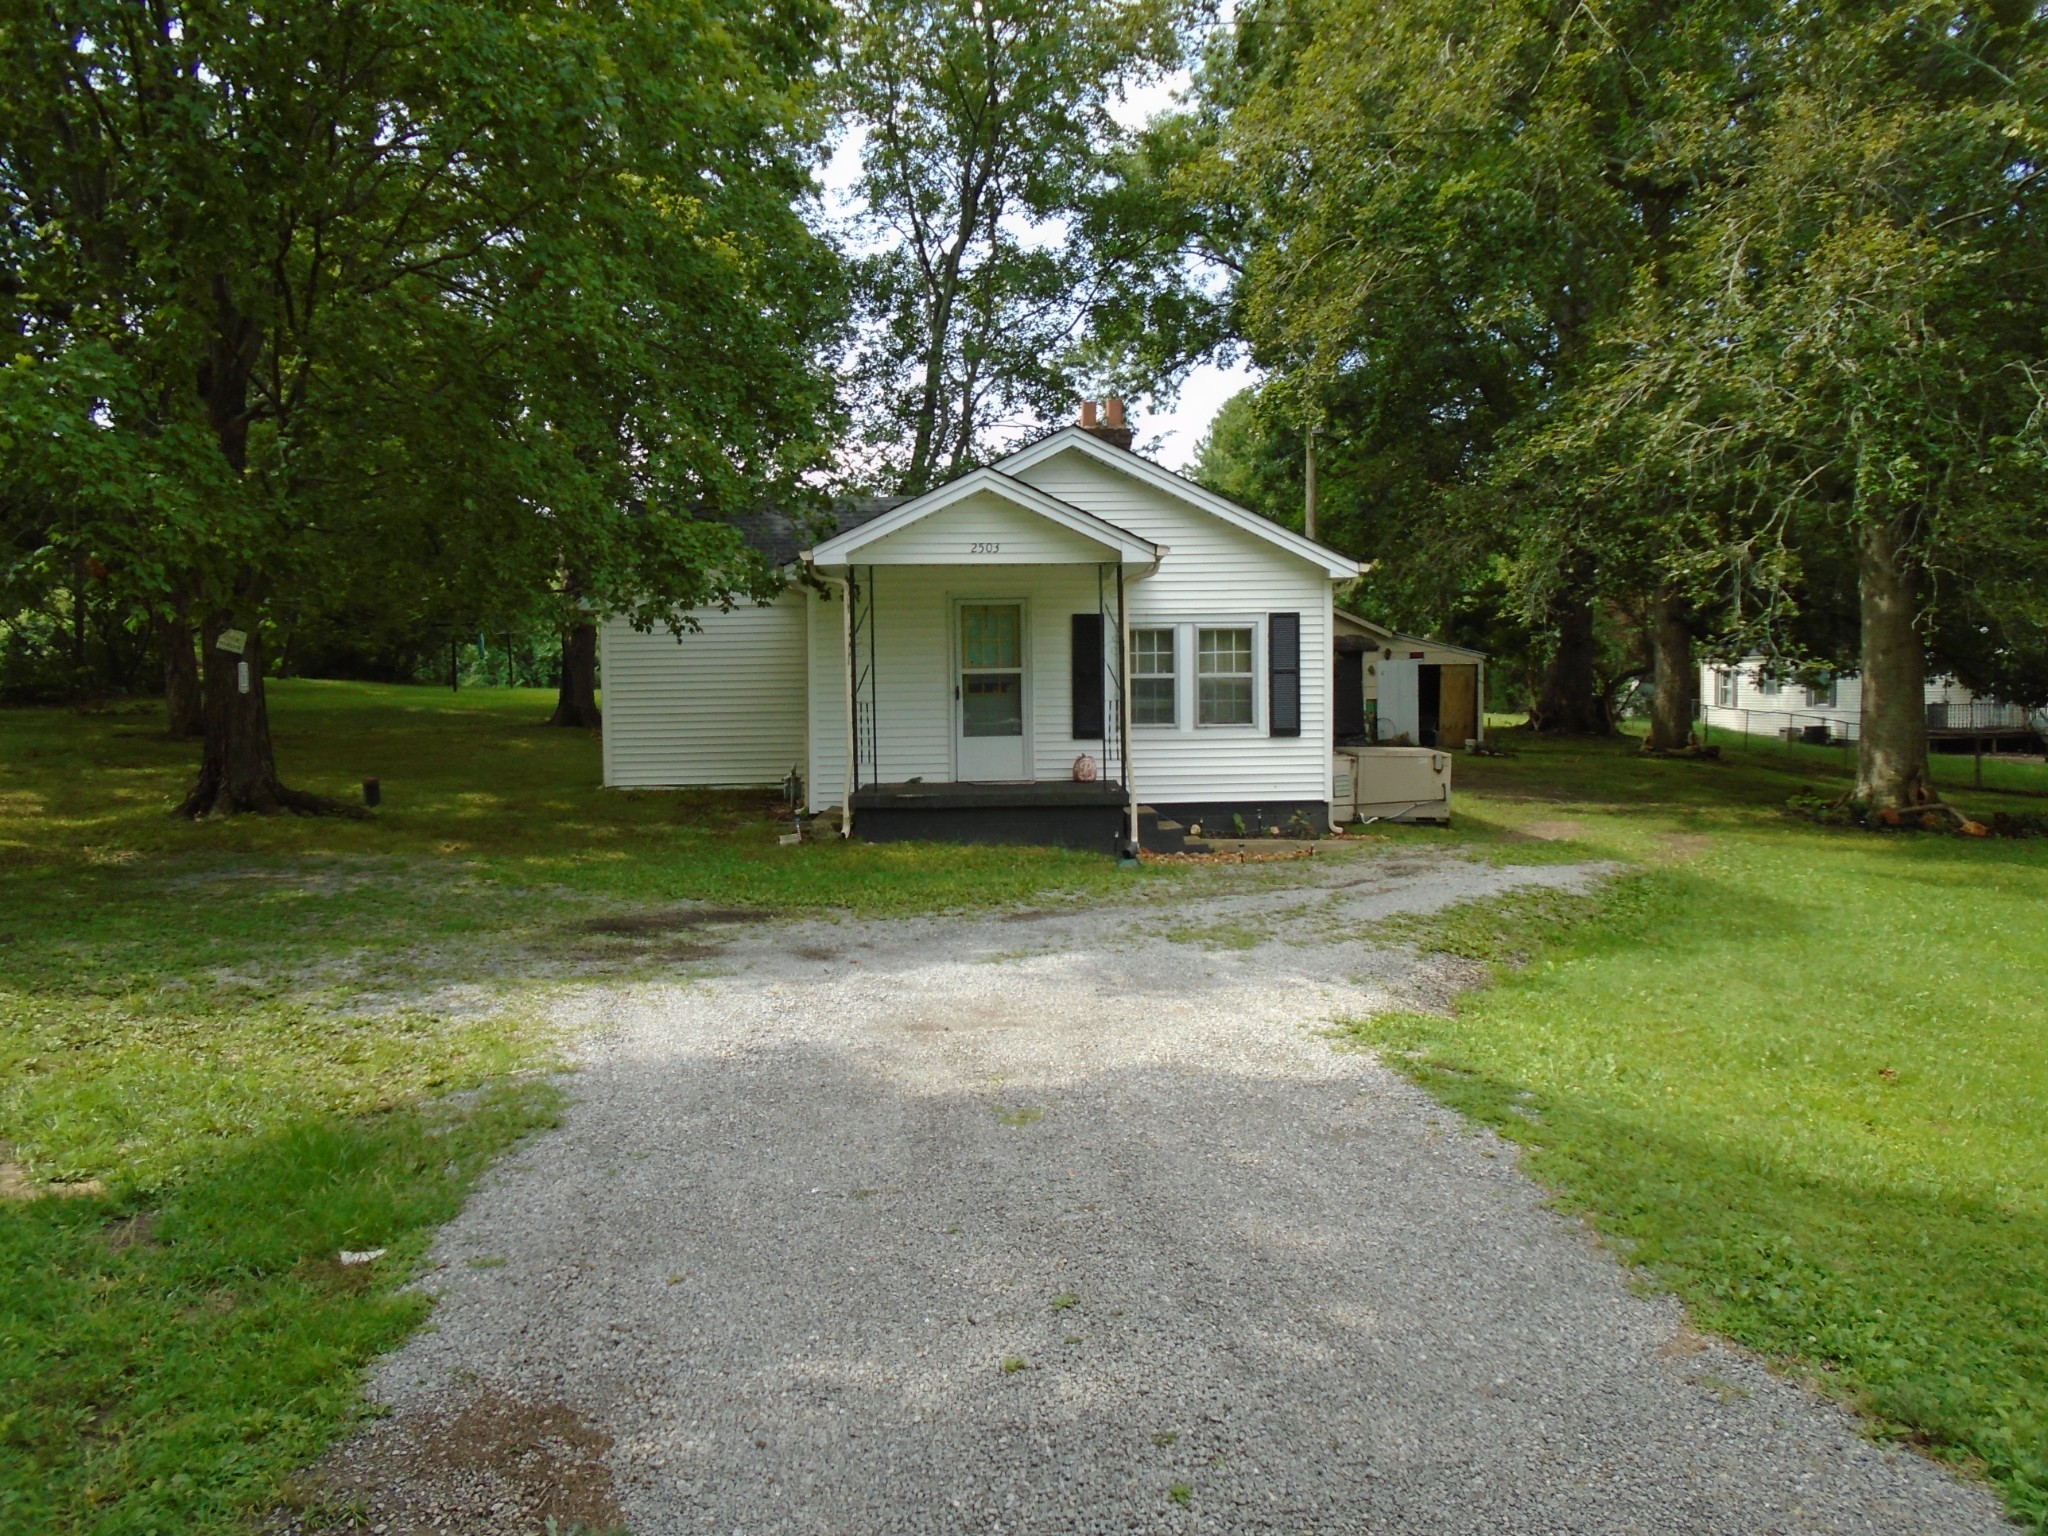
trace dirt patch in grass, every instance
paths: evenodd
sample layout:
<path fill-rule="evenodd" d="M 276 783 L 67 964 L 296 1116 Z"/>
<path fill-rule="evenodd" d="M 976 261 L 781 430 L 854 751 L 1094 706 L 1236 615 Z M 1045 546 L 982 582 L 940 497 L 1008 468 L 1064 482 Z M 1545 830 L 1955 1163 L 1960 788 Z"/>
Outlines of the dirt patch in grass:
<path fill-rule="evenodd" d="M 1583 823 L 1567 818 L 1543 818 L 1524 823 L 1520 830 L 1522 836 L 1535 841 L 1564 841 L 1583 836 L 1585 829 Z"/>
<path fill-rule="evenodd" d="M 0 1202 L 25 1202 L 47 1197 L 95 1197 L 105 1193 L 105 1183 L 97 1178 L 68 1182 L 38 1184 L 21 1164 L 10 1162 L 0 1162 Z"/>
<path fill-rule="evenodd" d="M 150 1210 L 110 1222 L 102 1231 L 102 1239 L 110 1251 L 118 1253 L 136 1249 L 151 1250 L 160 1248 L 162 1244 L 157 1234 L 158 1214 Z"/>
<path fill-rule="evenodd" d="M 1666 831 L 1658 834 L 1658 842 L 1666 857 L 1673 860 L 1683 860 L 1699 856 L 1715 846 L 1716 840 L 1712 834 L 1675 831 Z"/>
<path fill-rule="evenodd" d="M 402 1415 L 382 1422 L 335 1453 L 305 1476 L 273 1531 L 288 1533 L 342 1530 L 404 1536 L 494 1536 L 514 1532 L 619 1530 L 624 1522 L 606 1458 L 613 1441 L 564 1403 L 533 1403 L 485 1385 L 453 1412 Z"/>
<path fill-rule="evenodd" d="M 667 910 L 611 914 L 585 919 L 572 925 L 569 931 L 580 934 L 625 937 L 654 937 L 683 932 L 693 932 L 706 926 L 762 923 L 777 915 L 767 909 L 699 907 Z"/>

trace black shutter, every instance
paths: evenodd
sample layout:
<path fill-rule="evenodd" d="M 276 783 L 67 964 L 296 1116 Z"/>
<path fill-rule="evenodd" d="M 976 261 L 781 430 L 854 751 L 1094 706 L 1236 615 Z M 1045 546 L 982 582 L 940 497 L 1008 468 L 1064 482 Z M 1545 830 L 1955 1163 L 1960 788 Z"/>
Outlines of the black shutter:
<path fill-rule="evenodd" d="M 1300 647 L 1301 625 L 1299 612 L 1269 614 L 1268 625 L 1270 735 L 1277 737 L 1298 737 L 1301 733 L 1301 668 Z"/>
<path fill-rule="evenodd" d="M 1072 716 L 1072 737 L 1077 740 L 1102 740 L 1104 736 L 1104 674 L 1103 619 L 1100 613 L 1072 614 L 1071 682 Z"/>

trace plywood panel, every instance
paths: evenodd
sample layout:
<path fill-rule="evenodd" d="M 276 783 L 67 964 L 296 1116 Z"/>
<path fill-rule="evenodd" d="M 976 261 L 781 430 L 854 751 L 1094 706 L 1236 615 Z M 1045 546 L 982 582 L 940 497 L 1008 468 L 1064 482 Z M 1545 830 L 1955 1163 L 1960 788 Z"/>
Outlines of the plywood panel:
<path fill-rule="evenodd" d="M 1478 732 L 1477 683 L 1477 665 L 1445 665 L 1440 667 L 1441 683 L 1438 744 L 1453 749 L 1460 748 L 1466 740 L 1476 739 Z"/>

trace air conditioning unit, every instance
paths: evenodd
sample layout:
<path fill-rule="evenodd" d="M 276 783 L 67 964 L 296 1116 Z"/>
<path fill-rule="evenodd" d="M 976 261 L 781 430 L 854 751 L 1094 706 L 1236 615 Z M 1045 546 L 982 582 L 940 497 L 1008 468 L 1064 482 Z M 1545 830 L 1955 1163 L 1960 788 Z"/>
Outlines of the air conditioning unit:
<path fill-rule="evenodd" d="M 1443 751 L 1421 747 L 1372 746 L 1341 749 L 1336 753 L 1333 819 L 1343 823 L 1367 820 L 1449 823 L 1451 802 L 1451 755 Z"/>

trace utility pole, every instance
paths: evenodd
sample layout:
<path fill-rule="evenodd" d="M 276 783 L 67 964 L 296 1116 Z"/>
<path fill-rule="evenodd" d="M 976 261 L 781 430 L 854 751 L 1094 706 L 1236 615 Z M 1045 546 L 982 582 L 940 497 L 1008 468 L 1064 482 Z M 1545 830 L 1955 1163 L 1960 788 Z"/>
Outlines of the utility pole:
<path fill-rule="evenodd" d="M 1304 531 L 1309 539 L 1316 538 L 1318 490 L 1318 471 L 1316 451 L 1316 437 L 1318 429 L 1312 425 L 1306 433 L 1305 470 Z"/>

